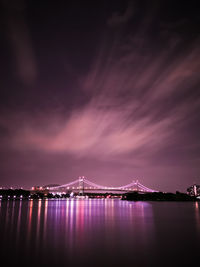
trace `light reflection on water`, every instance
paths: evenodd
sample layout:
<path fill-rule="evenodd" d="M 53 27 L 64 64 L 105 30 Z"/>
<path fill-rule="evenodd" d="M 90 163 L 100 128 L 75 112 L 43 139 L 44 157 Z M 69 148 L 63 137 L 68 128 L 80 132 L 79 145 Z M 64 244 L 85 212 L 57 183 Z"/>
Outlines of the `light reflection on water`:
<path fill-rule="evenodd" d="M 199 202 L 195 202 L 195 209 L 196 223 L 199 236 L 200 234 L 200 207 Z"/>
<path fill-rule="evenodd" d="M 168 259 L 170 259 L 170 250 L 168 246 L 172 237 L 176 237 L 174 245 L 182 248 L 182 239 L 180 231 L 189 231 L 187 238 L 193 245 L 193 254 L 198 247 L 200 239 L 200 218 L 199 203 L 175 203 L 141 202 L 130 202 L 112 199 L 85 199 L 83 200 L 68 199 L 64 200 L 0 201 L 0 231 L 3 247 L 1 251 L 6 251 L 13 255 L 17 261 L 25 260 L 37 265 L 51 262 L 51 266 L 58 264 L 68 266 L 98 266 L 107 266 L 105 263 L 119 265 L 133 266 L 133 262 L 137 266 L 150 266 L 148 262 L 152 262 L 156 265 L 160 262 L 167 249 L 169 250 Z"/>

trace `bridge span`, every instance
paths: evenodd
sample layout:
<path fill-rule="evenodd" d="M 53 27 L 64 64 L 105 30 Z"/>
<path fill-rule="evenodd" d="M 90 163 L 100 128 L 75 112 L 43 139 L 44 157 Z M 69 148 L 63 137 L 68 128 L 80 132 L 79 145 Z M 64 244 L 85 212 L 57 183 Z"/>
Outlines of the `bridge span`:
<path fill-rule="evenodd" d="M 159 192 L 143 185 L 137 180 L 123 186 L 115 187 L 110 187 L 97 184 L 90 181 L 86 178 L 84 176 L 80 176 L 79 178 L 73 181 L 63 185 L 55 186 L 51 187 L 47 187 L 48 191 L 54 193 L 55 193 L 78 192 L 80 196 L 81 195 L 85 194 L 84 193 L 90 192 L 107 193 L 105 192 L 111 193 L 115 193 L 136 192 L 140 192 L 144 193 L 149 192 Z"/>

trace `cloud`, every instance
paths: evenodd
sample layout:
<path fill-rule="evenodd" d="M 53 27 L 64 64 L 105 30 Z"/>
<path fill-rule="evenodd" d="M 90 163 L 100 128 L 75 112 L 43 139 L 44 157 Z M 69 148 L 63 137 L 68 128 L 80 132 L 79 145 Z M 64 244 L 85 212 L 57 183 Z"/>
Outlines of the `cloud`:
<path fill-rule="evenodd" d="M 77 156 L 85 156 L 89 155 L 91 157 L 119 156 L 133 152 L 142 147 L 150 146 L 155 148 L 168 133 L 167 128 L 171 122 L 167 119 L 160 122 L 156 122 L 152 124 L 148 117 L 141 120 L 130 120 L 130 111 L 108 110 L 99 109 L 92 105 L 90 105 L 83 109 L 72 113 L 69 119 L 60 126 L 58 128 L 55 121 L 48 125 L 49 132 L 40 131 L 40 129 L 29 127 L 20 130 L 14 139 L 17 147 L 22 149 L 26 148 L 56 153 L 61 152 L 71 153 Z"/>
<path fill-rule="evenodd" d="M 15 66 L 14 70 L 17 75 L 23 83 L 27 85 L 32 84 L 35 80 L 37 76 L 37 72 L 36 61 L 35 57 L 32 43 L 28 26 L 25 19 L 24 12 L 24 3 L 22 0 L 15 3 L 11 1 L 3 1 L 4 7 L 4 11 L 5 15 L 4 17 L 6 28 L 7 37 L 11 47 L 14 59 L 14 66 Z"/>
<path fill-rule="evenodd" d="M 127 23 L 132 17 L 134 13 L 134 7 L 133 2 L 129 2 L 129 5 L 128 6 L 123 14 L 119 14 L 118 12 L 113 13 L 111 17 L 109 18 L 107 23 L 108 23 L 109 26 L 113 27 L 121 25 Z"/>
<path fill-rule="evenodd" d="M 144 33 L 146 28 L 145 24 L 140 26 L 140 31 L 129 35 L 125 40 L 123 34 L 105 45 L 100 46 L 99 52 L 94 59 L 91 68 L 81 81 L 81 91 L 72 87 L 77 93 L 77 99 L 79 94 L 84 92 L 87 96 L 88 101 L 79 106 L 75 106 L 68 111 L 66 116 L 58 112 L 54 112 L 50 106 L 48 111 L 35 114 L 18 114 L 18 116 L 6 116 L 0 120 L 1 126 L 9 131 L 8 143 L 14 150 L 35 150 L 40 152 L 53 154 L 64 153 L 81 158 L 94 158 L 98 160 L 107 160 L 112 158 L 118 162 L 136 162 L 141 165 L 148 162 L 164 162 L 166 158 L 181 158 L 181 149 L 187 152 L 189 148 L 198 142 L 197 138 L 194 132 L 199 130 L 198 126 L 189 128 L 190 123 L 199 111 L 199 98 L 197 91 L 200 80 L 199 47 L 198 42 L 194 42 L 188 49 L 180 50 L 181 41 L 169 46 L 171 39 L 166 40 L 166 44 L 152 43 Z M 129 6 L 123 15 L 115 14 L 110 20 L 110 24 L 115 25 L 127 22 L 133 14 L 133 7 Z M 194 160 L 199 156 L 189 154 Z M 188 139 L 181 138 L 187 134 Z M 165 156 L 165 150 L 170 155 Z"/>

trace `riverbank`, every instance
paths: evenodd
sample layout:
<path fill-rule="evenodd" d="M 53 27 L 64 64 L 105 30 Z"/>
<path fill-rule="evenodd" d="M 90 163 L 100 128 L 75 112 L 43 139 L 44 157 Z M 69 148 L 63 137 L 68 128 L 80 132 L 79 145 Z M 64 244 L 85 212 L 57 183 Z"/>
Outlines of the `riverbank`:
<path fill-rule="evenodd" d="M 154 193 L 144 193 L 144 194 L 136 192 L 128 192 L 130 193 L 126 193 L 122 196 L 122 200 L 137 201 L 195 201 L 200 200 L 195 197 L 196 196 L 191 196 L 187 194 L 178 192 L 175 193 L 152 192 Z"/>

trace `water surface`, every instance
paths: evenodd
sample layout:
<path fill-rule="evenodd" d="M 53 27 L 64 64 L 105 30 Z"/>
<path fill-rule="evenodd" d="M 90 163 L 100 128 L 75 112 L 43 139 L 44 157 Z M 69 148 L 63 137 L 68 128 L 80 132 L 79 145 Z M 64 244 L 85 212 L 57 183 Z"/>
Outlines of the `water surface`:
<path fill-rule="evenodd" d="M 117 199 L 92 199 L 82 200 L 69 199 L 65 200 L 33 200 L 29 201 L 21 200 L 0 202 L 0 217 L 1 259 L 5 258 L 6 262 L 6 266 L 14 266 L 14 263 L 23 263 L 35 266 L 134 266 L 179 266 L 181 265 L 190 266 L 198 257 L 200 246 L 200 204 L 197 202 L 130 202 Z"/>

